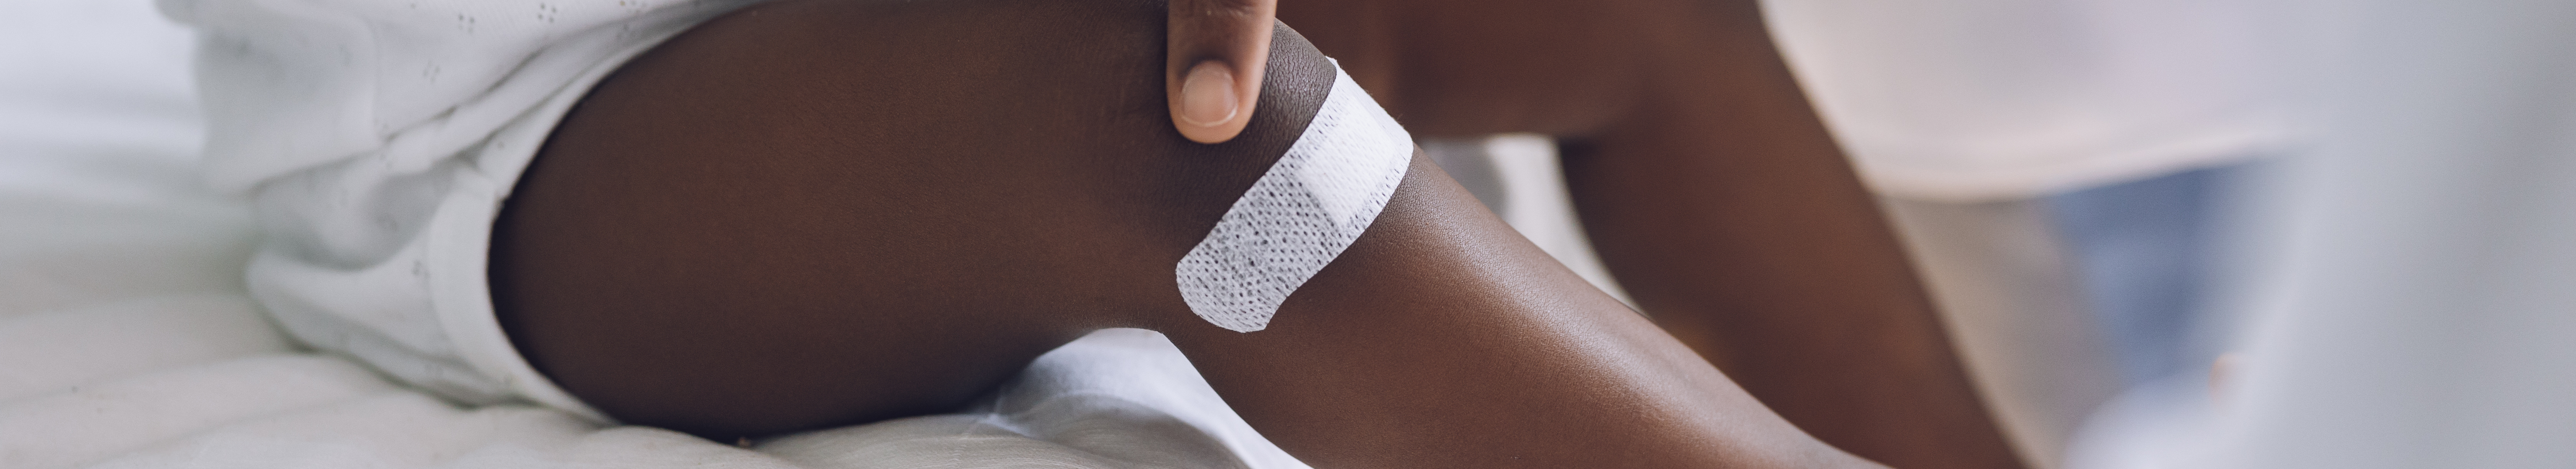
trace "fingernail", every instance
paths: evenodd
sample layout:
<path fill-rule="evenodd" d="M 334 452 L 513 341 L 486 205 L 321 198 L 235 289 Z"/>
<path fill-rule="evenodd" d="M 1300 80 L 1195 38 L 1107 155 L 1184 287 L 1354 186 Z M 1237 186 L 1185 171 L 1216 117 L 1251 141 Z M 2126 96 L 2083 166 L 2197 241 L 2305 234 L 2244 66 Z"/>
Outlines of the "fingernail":
<path fill-rule="evenodd" d="M 1239 111 L 1239 101 L 1231 72 L 1217 61 L 1201 62 L 1192 68 L 1185 77 L 1180 93 L 1181 103 L 1181 117 L 1194 125 L 1211 126 L 1230 121 Z"/>

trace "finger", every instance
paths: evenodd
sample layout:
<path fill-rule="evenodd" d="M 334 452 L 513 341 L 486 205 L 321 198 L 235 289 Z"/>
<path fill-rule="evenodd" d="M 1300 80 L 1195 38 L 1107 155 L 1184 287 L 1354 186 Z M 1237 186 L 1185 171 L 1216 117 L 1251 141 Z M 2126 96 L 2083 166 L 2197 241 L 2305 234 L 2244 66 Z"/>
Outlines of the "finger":
<path fill-rule="evenodd" d="M 1174 125 L 1187 139 L 1203 143 L 1221 143 L 1236 137 L 1248 123 L 1262 85 L 1275 17 L 1276 0 L 1172 0 L 1169 7 L 1169 32 L 1166 80 L 1167 96 Z"/>

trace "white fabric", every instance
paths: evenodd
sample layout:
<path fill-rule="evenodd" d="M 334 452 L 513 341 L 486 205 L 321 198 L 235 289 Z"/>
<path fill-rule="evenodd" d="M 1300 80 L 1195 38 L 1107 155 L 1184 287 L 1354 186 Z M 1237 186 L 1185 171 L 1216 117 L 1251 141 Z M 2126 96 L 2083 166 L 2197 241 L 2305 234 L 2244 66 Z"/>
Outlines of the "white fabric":
<path fill-rule="evenodd" d="M 558 409 L 512 404 L 464 407 L 398 384 L 345 357 L 300 350 L 262 314 L 242 286 L 254 231 L 248 204 L 205 187 L 195 160 L 201 126 L 187 80 L 189 32 L 156 17 L 142 0 L 49 0 L 12 3 L 0 20 L 0 467 L 16 469 L 91 468 L 767 468 L 1202 467 L 1303 468 L 1237 418 L 1168 342 L 1148 331 L 1116 330 L 1086 338 L 1046 355 L 980 410 L 791 435 L 745 449 L 645 427 L 606 427 Z"/>
<path fill-rule="evenodd" d="M 604 420 L 537 373 L 517 355 L 493 319 L 485 273 L 491 223 L 508 191 L 560 116 L 600 77 L 662 39 L 747 1 L 588 0 L 541 2 L 495 0 L 428 2 L 365 1 L 160 0 L 164 13 L 200 31 L 197 73 L 210 128 L 204 154 L 208 181 L 219 190 L 250 192 L 266 239 L 246 274 L 252 294 L 302 343 L 362 359 L 387 374 L 461 402 L 492 403 L 524 399 Z"/>
<path fill-rule="evenodd" d="M 1767 0 L 1764 8 L 1778 41 L 1810 95 L 1867 182 L 1885 195 L 1959 202 L 2019 198 L 2222 162 L 2280 144 L 2267 85 L 2271 1 L 2213 0 L 1962 0 L 1935 2 L 1884 2 L 1864 0 Z"/>
<path fill-rule="evenodd" d="M 2366 1 L 2305 1 L 2294 20 L 2279 25 L 2303 37 L 2293 77 L 2308 85 L 2291 114 L 2313 147 L 2268 169 L 2244 257 L 2254 260 L 2241 298 L 2229 298 L 2245 322 L 2233 328 L 2234 365 L 2210 387 L 2186 391 L 2214 397 L 2206 410 L 2194 409 L 2190 400 L 2156 407 L 2155 414 L 2105 415 L 2097 468 L 2576 468 L 2576 354 L 2576 230 L 2576 80 L 2575 3 L 2554 0 Z"/>
<path fill-rule="evenodd" d="M 2211 439 L 2207 454 L 2168 458 L 2166 467 L 2219 468 L 2576 468 L 2576 307 L 2576 80 L 2575 3 L 2553 0 L 2465 0 L 2433 3 L 2377 0 L 2310 3 L 2305 22 L 2320 29 L 2301 75 L 2315 86 L 2298 107 L 2300 122 L 2317 136 L 2314 152 L 2286 162 L 2277 181 L 2280 197 L 2264 251 L 2270 254 L 2240 348 L 2241 365 L 2227 380 L 2215 426 L 2195 430 Z"/>
<path fill-rule="evenodd" d="M 1239 332 L 1264 330 L 1286 298 L 1339 255 L 1368 228 L 1390 198 L 1406 173 L 1414 148 L 1410 135 L 1336 66 L 1335 83 L 1321 108 L 1291 147 L 1220 219 L 1207 236 L 1175 266 L 1178 289 L 1195 314 L 1215 325 Z"/>
<path fill-rule="evenodd" d="M 1954 348 L 1995 419 L 2025 462 L 2038 469 L 2060 468 L 2064 445 L 2094 409 L 2118 393 L 2119 377 L 2114 358 L 2108 354 L 2098 327 L 2084 311 L 2072 264 L 2038 200 L 2021 199 L 1971 203 L 1950 203 L 1886 197 L 1881 202 L 1947 326 Z"/>

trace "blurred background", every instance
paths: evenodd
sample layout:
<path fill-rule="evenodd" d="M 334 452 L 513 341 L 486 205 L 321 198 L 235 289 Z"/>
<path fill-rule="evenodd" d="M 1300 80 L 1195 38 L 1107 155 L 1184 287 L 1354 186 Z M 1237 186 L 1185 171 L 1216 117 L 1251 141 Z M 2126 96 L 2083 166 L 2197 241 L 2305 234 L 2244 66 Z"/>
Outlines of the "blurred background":
<path fill-rule="evenodd" d="M 1948 0 L 1944 1 L 1770 0 L 1764 4 L 1784 54 L 1900 230 L 1990 405 L 2026 458 L 2043 468 L 2222 467 L 2576 467 L 2576 1 Z M 242 204 L 204 191 L 192 172 L 201 126 L 187 73 L 192 37 L 141 0 L 13 1 L 0 16 L 0 217 L 0 405 L 35 394 L 41 384 L 115 375 L 117 369 L 59 367 L 67 338 L 37 324 L 41 312 L 107 307 L 123 327 L 240 328 L 233 341 L 126 335 L 174 351 L 124 362 L 139 370 L 284 349 L 236 292 L 250 234 Z M 1551 142 L 1535 135 L 1422 142 L 1441 163 L 1523 233 L 1614 295 L 1619 287 L 1592 256 L 1566 202 Z M 12 428 L 0 413 L 0 436 L 26 436 L 42 429 Z"/>

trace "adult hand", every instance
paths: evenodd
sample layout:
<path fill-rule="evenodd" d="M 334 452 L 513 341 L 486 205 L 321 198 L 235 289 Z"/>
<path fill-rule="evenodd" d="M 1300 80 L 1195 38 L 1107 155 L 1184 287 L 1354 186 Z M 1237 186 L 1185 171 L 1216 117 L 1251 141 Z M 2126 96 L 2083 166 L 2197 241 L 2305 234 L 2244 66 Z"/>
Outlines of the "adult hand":
<path fill-rule="evenodd" d="M 1276 9 L 1276 0 L 1170 0 L 1169 13 L 1166 90 L 1174 125 L 1185 138 L 1202 143 L 1220 143 L 1230 140 L 1243 130 L 1254 110 L 1266 68 Z"/>

